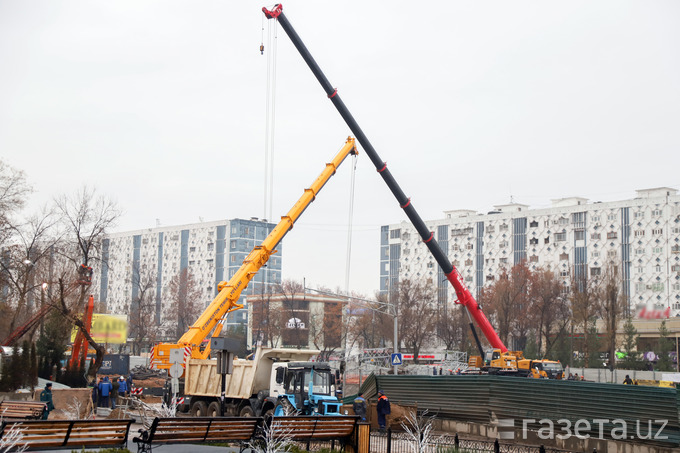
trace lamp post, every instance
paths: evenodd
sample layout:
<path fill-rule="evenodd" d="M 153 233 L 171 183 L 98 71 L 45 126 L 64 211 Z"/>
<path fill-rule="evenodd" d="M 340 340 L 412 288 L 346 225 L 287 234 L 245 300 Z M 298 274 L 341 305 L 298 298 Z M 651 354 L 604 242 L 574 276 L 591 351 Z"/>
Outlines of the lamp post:
<path fill-rule="evenodd" d="M 40 297 L 41 312 L 44 308 L 44 303 L 45 293 L 48 287 L 48 283 L 47 282 L 43 282 L 41 288 L 41 299 Z M 44 335 L 44 317 L 45 316 L 41 317 L 40 326 L 40 336 L 43 337 Z"/>

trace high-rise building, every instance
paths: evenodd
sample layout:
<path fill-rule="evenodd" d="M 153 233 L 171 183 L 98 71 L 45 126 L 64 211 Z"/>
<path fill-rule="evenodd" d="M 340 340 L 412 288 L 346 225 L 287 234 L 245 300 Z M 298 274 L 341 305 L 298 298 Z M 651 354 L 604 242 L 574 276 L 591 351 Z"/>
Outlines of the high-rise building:
<path fill-rule="evenodd" d="M 622 201 L 589 203 L 587 199 L 576 197 L 553 200 L 551 208 L 531 209 L 526 205 L 514 203 L 495 206 L 493 211 L 483 214 L 468 210 L 445 211 L 443 219 L 426 222 L 441 247 L 460 272 L 468 288 L 477 295 L 484 286 L 492 284 L 505 269 L 525 260 L 531 269 L 546 268 L 558 274 L 566 287 L 572 275 L 599 276 L 607 265 L 617 266 L 621 276 L 623 294 L 628 298 L 632 314 L 647 316 L 666 312 L 673 316 L 680 313 L 680 196 L 671 188 L 636 190 L 636 198 Z M 404 222 L 381 227 L 380 292 L 386 292 L 401 278 L 426 280 L 437 286 L 438 302 L 455 300 L 455 293 L 411 224 Z"/>
<path fill-rule="evenodd" d="M 155 304 L 155 319 L 148 320 L 158 325 L 164 322 L 171 310 L 169 306 L 168 287 L 171 280 L 185 270 L 191 274 L 197 288 L 203 296 L 202 301 L 206 307 L 218 293 L 217 286 L 220 281 L 228 281 L 239 268 L 254 246 L 259 245 L 276 225 L 255 218 L 250 220 L 236 219 L 175 226 L 161 227 L 111 234 L 104 239 L 102 246 L 103 263 L 93 287 L 99 289 L 101 302 L 105 303 L 109 313 L 128 314 L 142 291 L 151 291 Z M 282 243 L 277 246 L 278 253 L 270 258 L 266 266 L 261 269 L 242 293 L 238 303 L 245 303 L 246 295 L 261 292 L 263 287 L 281 283 Z M 247 309 L 231 312 L 226 325 L 247 325 Z"/>

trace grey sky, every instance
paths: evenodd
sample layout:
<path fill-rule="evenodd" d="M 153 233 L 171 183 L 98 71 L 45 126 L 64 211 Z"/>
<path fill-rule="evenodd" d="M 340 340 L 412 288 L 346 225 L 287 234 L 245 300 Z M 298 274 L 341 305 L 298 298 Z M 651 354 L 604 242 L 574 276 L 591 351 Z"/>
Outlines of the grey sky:
<path fill-rule="evenodd" d="M 553 197 L 582 196 L 595 201 L 631 198 L 635 189 L 663 186 L 680 187 L 680 3 L 675 1 L 583 1 L 393 2 L 292 0 L 284 3 L 285 13 L 424 219 L 441 218 L 444 210 L 465 208 L 483 211 L 511 200 L 545 208 Z M 87 182 L 115 199 L 126 212 L 116 231 L 154 227 L 157 217 L 164 226 L 237 217 L 263 217 L 266 56 L 260 56 L 262 4 L 250 1 L 1 1 L 0 6 L 0 155 L 12 165 L 25 171 L 35 187 L 34 208 L 58 193 L 71 192 Z M 281 28 L 278 35 L 274 217 L 283 216 L 344 142 L 349 131 Z M 350 165 L 348 161 L 284 240 L 284 278 L 306 279 L 310 286 L 344 287 Z M 406 219 L 365 154 L 359 155 L 356 182 L 351 288 L 369 294 L 378 287 L 379 226 Z"/>

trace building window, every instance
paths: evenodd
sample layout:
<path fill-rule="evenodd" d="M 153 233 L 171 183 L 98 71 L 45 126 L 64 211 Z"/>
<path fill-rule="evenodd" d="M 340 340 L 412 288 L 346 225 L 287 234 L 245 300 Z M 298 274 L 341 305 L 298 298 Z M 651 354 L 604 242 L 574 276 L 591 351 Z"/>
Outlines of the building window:
<path fill-rule="evenodd" d="M 531 238 L 529 242 L 531 246 L 532 245 L 537 245 L 538 243 L 538 239 L 536 238 Z"/>
<path fill-rule="evenodd" d="M 611 258 L 616 258 L 617 256 L 617 251 L 615 250 L 609 250 L 607 254 L 608 257 Z"/>
<path fill-rule="evenodd" d="M 390 230 L 390 239 L 399 239 L 400 237 L 400 229 Z"/>
<path fill-rule="evenodd" d="M 680 283 L 674 283 L 673 286 L 673 290 L 676 291 L 680 291 Z"/>
<path fill-rule="evenodd" d="M 655 267 L 655 271 L 657 272 L 661 272 L 662 268 L 661 270 L 661 265 L 657 264 Z"/>
<path fill-rule="evenodd" d="M 430 269 L 434 267 L 433 263 L 432 262 L 428 262 L 427 264 L 427 268 Z"/>
<path fill-rule="evenodd" d="M 502 224 L 501 226 L 500 224 L 499 231 L 507 231 L 508 229 L 508 225 L 506 224 Z"/>
<path fill-rule="evenodd" d="M 661 216 L 662 214 L 662 210 L 660 209 L 656 209 L 652 211 L 652 215 L 655 216 Z"/>
<path fill-rule="evenodd" d="M 566 241 L 566 232 L 563 232 L 559 233 L 555 233 L 555 242 L 562 242 Z"/>
<path fill-rule="evenodd" d="M 675 245 L 671 248 L 671 252 L 675 254 L 676 254 L 680 253 L 680 245 Z"/>
<path fill-rule="evenodd" d="M 236 249 L 236 240 L 232 240 L 231 243 L 231 248 L 232 250 Z"/>
<path fill-rule="evenodd" d="M 680 227 L 674 227 L 672 230 L 673 233 L 676 234 L 680 234 Z"/>
<path fill-rule="evenodd" d="M 236 263 L 237 261 L 236 255 L 231 255 L 230 260 L 232 263 Z"/>
<path fill-rule="evenodd" d="M 569 272 L 566 270 L 561 270 L 560 272 L 560 276 L 563 277 L 567 277 L 569 276 Z"/>
<path fill-rule="evenodd" d="M 214 249 L 214 243 L 208 243 L 207 246 L 207 251 L 213 251 Z"/>
<path fill-rule="evenodd" d="M 645 249 L 643 248 L 639 248 L 635 250 L 635 254 L 638 255 L 644 255 L 645 251 Z"/>
<path fill-rule="evenodd" d="M 534 221 L 530 222 L 530 228 L 534 228 L 538 227 L 538 222 L 536 220 L 532 220 Z"/>
<path fill-rule="evenodd" d="M 645 217 L 645 213 L 642 211 L 637 211 L 639 212 L 635 212 L 634 217 L 636 219 L 643 219 Z"/>
<path fill-rule="evenodd" d="M 591 275 L 592 276 L 600 276 L 601 274 L 601 268 L 597 267 L 593 267 L 590 269 Z"/>
<path fill-rule="evenodd" d="M 653 253 L 661 253 L 663 252 L 663 248 L 661 247 L 654 247 L 653 249 Z"/>
<path fill-rule="evenodd" d="M 568 222 L 568 218 L 562 217 L 559 220 L 559 224 L 562 225 L 568 225 L 569 221 Z"/>
<path fill-rule="evenodd" d="M 607 233 L 607 239 L 617 239 L 617 232 L 613 231 Z"/>
<path fill-rule="evenodd" d="M 635 230 L 634 235 L 636 237 L 641 237 L 645 236 L 645 230 Z"/>
<path fill-rule="evenodd" d="M 500 264 L 506 264 L 508 263 L 508 259 L 506 258 L 500 258 L 499 261 Z"/>
<path fill-rule="evenodd" d="M 549 237 L 545 237 L 544 242 L 544 244 L 549 244 L 550 240 Z"/>
<path fill-rule="evenodd" d="M 656 282 L 652 284 L 652 291 L 657 292 L 662 292 L 664 289 L 664 283 L 660 282 Z"/>
<path fill-rule="evenodd" d="M 559 255 L 560 262 L 561 261 L 568 261 L 569 259 L 569 254 L 565 253 L 563 253 Z"/>
<path fill-rule="evenodd" d="M 671 266 L 671 271 L 674 272 L 680 272 L 680 264 L 676 264 Z"/>
<path fill-rule="evenodd" d="M 661 235 L 663 231 L 662 229 L 653 229 L 652 232 L 653 235 Z"/>
<path fill-rule="evenodd" d="M 617 215 L 615 214 L 609 214 L 607 218 L 608 218 L 609 221 L 617 220 Z"/>
<path fill-rule="evenodd" d="M 601 234 L 599 233 L 592 233 L 591 235 L 591 239 L 595 240 L 599 240 L 601 238 Z"/>
<path fill-rule="evenodd" d="M 469 243 L 466 245 L 466 249 L 469 250 L 473 250 L 473 244 Z"/>
<path fill-rule="evenodd" d="M 592 216 L 591 218 L 591 222 L 595 223 L 600 221 L 600 217 L 598 216 Z"/>
<path fill-rule="evenodd" d="M 532 263 L 537 263 L 538 261 L 538 256 L 534 255 L 531 255 L 529 261 Z"/>
<path fill-rule="evenodd" d="M 466 267 L 468 266 L 472 266 L 473 264 L 473 260 L 469 259 L 465 261 L 465 265 Z"/>
<path fill-rule="evenodd" d="M 575 240 L 585 240 L 585 231 L 583 230 L 577 230 L 574 232 L 575 236 Z"/>
<path fill-rule="evenodd" d="M 636 269 L 637 273 L 642 273 L 644 272 L 644 268 L 642 266 L 638 266 Z"/>
<path fill-rule="evenodd" d="M 458 244 L 453 244 L 451 248 L 451 250 L 455 252 L 459 251 L 459 247 Z"/>
<path fill-rule="evenodd" d="M 641 293 L 639 292 L 644 292 L 646 289 L 646 285 L 643 283 L 639 282 L 635 284 L 636 292 Z"/>
<path fill-rule="evenodd" d="M 595 259 L 596 258 L 600 256 L 600 252 L 598 251 L 594 251 L 593 253 L 592 251 L 592 255 Z"/>
<path fill-rule="evenodd" d="M 502 248 L 505 248 L 509 246 L 509 242 L 507 241 L 503 241 L 498 245 Z"/>
<path fill-rule="evenodd" d="M 486 281 L 494 281 L 495 278 L 494 275 L 487 275 L 486 277 Z"/>

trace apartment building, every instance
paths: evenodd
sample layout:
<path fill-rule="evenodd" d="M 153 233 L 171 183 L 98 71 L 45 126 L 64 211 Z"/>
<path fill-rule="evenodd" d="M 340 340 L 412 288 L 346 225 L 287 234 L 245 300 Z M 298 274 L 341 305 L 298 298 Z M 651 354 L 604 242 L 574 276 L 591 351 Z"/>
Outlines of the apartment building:
<path fill-rule="evenodd" d="M 484 214 L 469 210 L 444 211 L 444 219 L 426 221 L 436 240 L 460 272 L 473 294 L 478 294 L 484 286 L 492 284 L 502 271 L 524 260 L 533 270 L 540 267 L 553 269 L 567 286 L 573 271 L 576 275 L 599 276 L 610 262 L 621 270 L 622 292 L 628 299 L 632 313 L 645 317 L 668 313 L 671 317 L 680 314 L 680 199 L 675 188 L 658 188 L 637 190 L 633 199 L 609 202 L 590 202 L 585 198 L 575 197 L 553 200 L 551 208 L 535 209 L 520 203 L 497 205 L 494 210 Z M 385 292 L 401 278 L 430 280 L 437 288 L 439 302 L 455 300 L 455 293 L 411 224 L 404 222 L 381 227 L 380 291 Z"/>
<path fill-rule="evenodd" d="M 99 297 L 110 313 L 128 314 L 133 301 L 137 300 L 141 291 L 147 288 L 153 292 L 155 303 L 155 319 L 149 321 L 161 325 L 169 312 L 167 291 L 170 280 L 186 269 L 190 272 L 203 296 L 202 300 L 206 307 L 218 293 L 217 288 L 219 281 L 227 281 L 233 276 L 253 247 L 260 244 L 276 225 L 254 218 L 249 220 L 235 219 L 175 226 L 161 227 L 110 234 L 103 241 L 102 257 L 104 262 L 93 283 L 93 288 L 99 288 Z M 266 267 L 261 269 L 241 295 L 239 302 L 245 304 L 247 294 L 262 291 L 262 287 L 281 283 L 282 245 L 278 244 L 278 253 L 271 257 Z M 247 309 L 230 313 L 227 325 L 247 325 Z"/>

